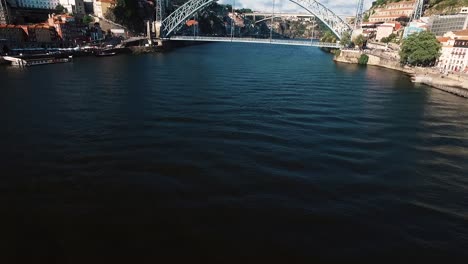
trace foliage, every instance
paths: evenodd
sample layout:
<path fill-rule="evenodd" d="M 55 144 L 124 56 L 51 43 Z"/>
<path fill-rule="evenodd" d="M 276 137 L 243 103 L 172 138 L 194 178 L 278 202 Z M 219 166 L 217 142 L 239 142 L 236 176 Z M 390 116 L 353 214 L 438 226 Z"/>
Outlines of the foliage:
<path fill-rule="evenodd" d="M 368 12 L 366 12 L 363 17 L 363 22 L 369 22 L 370 13 Z"/>
<path fill-rule="evenodd" d="M 421 32 L 412 34 L 405 39 L 402 44 L 400 54 L 402 64 L 429 66 L 433 65 L 440 56 L 441 44 L 437 41 L 436 37 L 433 33 L 426 31 Z"/>
<path fill-rule="evenodd" d="M 68 12 L 66 8 L 60 4 L 58 4 L 55 9 L 57 12 L 57 13 L 62 14 L 66 13 Z"/>
<path fill-rule="evenodd" d="M 394 41 L 396 39 L 397 35 L 393 33 L 392 33 L 387 37 L 385 37 L 381 39 L 381 42 L 385 43 L 389 43 Z"/>
<path fill-rule="evenodd" d="M 245 13 L 253 13 L 252 9 L 244 8 L 240 9 L 236 9 L 235 11 L 238 13 L 244 14 Z"/>
<path fill-rule="evenodd" d="M 337 50 L 333 50 L 332 53 L 337 57 L 341 55 L 341 50 L 339 49 L 335 49 Z"/>
<path fill-rule="evenodd" d="M 345 32 L 344 34 L 343 32 L 342 38 L 341 36 L 340 42 L 344 47 L 348 47 L 350 46 L 352 41 L 351 40 L 351 34 L 349 32 Z"/>
<path fill-rule="evenodd" d="M 363 65 L 367 65 L 369 57 L 367 57 L 369 56 L 365 54 L 361 54 L 360 58 L 358 60 L 358 64 Z"/>
<path fill-rule="evenodd" d="M 356 37 L 355 38 L 353 41 L 356 46 L 360 48 L 358 49 L 362 49 L 366 41 L 365 37 L 361 34 Z"/>
<path fill-rule="evenodd" d="M 86 14 L 83 18 L 83 22 L 86 26 L 87 25 L 91 23 L 95 21 L 94 20 L 91 16 L 87 15 Z"/>
<path fill-rule="evenodd" d="M 325 32 L 325 33 L 320 40 L 322 42 L 332 43 L 336 43 L 337 39 L 335 35 L 330 31 L 329 30 Z"/>
<path fill-rule="evenodd" d="M 139 9 L 138 2 L 133 0 L 117 0 L 117 4 L 111 11 L 115 18 L 115 22 L 123 25 L 127 27 L 131 30 L 137 32 L 142 32 L 144 29 L 144 23 L 143 19 L 139 16 L 138 9 Z M 113 16 L 108 16 L 111 17 Z"/>

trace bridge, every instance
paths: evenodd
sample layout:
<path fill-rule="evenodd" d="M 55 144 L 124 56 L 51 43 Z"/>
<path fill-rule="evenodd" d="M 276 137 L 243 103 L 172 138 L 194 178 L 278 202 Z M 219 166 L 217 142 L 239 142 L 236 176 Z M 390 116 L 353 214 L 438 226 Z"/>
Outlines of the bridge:
<path fill-rule="evenodd" d="M 264 12 L 259 12 L 255 13 L 245 13 L 241 14 L 241 16 L 246 17 L 252 17 L 255 24 L 265 21 L 278 18 L 286 18 L 315 19 L 315 15 L 309 14 L 305 14 L 285 13 L 273 13 L 275 14 Z M 256 20 L 256 18 L 261 18 L 260 20 Z"/>
<path fill-rule="evenodd" d="M 178 29 L 182 27 L 189 18 L 199 11 L 205 8 L 217 0 L 190 0 L 163 19 L 163 0 L 157 0 L 156 6 L 157 10 L 156 14 L 157 20 L 155 23 L 156 27 L 156 34 L 159 39 L 181 40 L 202 41 L 225 42 L 267 43 L 283 45 L 316 46 L 314 47 L 339 47 L 339 44 L 333 43 L 323 43 L 310 41 L 282 40 L 272 39 L 271 34 L 269 39 L 261 39 L 225 37 L 202 37 L 194 36 L 188 37 L 174 36 Z M 303 16 L 315 17 L 331 30 L 338 40 L 346 33 L 351 33 L 353 28 L 331 10 L 317 0 L 287 0 L 303 8 L 308 14 Z M 273 0 L 273 12 L 268 16 L 275 17 L 274 6 L 275 1 Z M 263 15 L 267 15 L 265 12 Z"/>
<path fill-rule="evenodd" d="M 248 43 L 271 44 L 281 45 L 304 46 L 314 47 L 333 48 L 341 48 L 341 45 L 338 43 L 333 43 L 321 42 L 310 40 L 276 39 L 268 39 L 236 37 L 217 37 L 195 36 L 173 36 L 169 39 L 172 41 L 189 41 L 212 42 L 227 42 Z"/>
<path fill-rule="evenodd" d="M 279 17 L 304 17 L 306 18 L 311 17 L 315 17 L 315 15 L 308 13 L 274 13 L 274 16 Z M 271 17 L 273 13 L 269 12 L 255 12 L 253 13 L 243 13 L 242 15 L 245 17 Z"/>

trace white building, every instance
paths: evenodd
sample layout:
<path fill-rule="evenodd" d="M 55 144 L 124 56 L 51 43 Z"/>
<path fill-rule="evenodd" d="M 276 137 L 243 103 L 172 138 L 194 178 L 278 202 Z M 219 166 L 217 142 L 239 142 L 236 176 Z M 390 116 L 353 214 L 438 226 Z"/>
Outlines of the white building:
<path fill-rule="evenodd" d="M 85 15 L 85 11 L 84 2 L 83 0 L 59 0 L 61 5 L 65 8 L 66 8 L 68 13 L 80 15 Z"/>
<path fill-rule="evenodd" d="M 463 31 L 451 32 L 447 33 L 444 37 L 437 38 L 442 45 L 442 51 L 437 65 L 441 71 L 446 72 L 452 71 L 453 72 L 468 72 L 468 30 L 461 30 Z"/>

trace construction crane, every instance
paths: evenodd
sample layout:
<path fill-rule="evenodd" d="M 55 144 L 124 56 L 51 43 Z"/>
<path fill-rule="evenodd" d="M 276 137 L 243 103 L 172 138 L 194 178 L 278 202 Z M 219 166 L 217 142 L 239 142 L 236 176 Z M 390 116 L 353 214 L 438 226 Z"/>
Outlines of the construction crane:
<path fill-rule="evenodd" d="M 7 5 L 6 0 L 0 0 L 0 24 L 9 24 L 8 8 Z"/>
<path fill-rule="evenodd" d="M 363 6 L 364 0 L 358 0 L 356 14 L 354 22 L 354 30 L 358 29 L 361 25 L 363 21 Z"/>

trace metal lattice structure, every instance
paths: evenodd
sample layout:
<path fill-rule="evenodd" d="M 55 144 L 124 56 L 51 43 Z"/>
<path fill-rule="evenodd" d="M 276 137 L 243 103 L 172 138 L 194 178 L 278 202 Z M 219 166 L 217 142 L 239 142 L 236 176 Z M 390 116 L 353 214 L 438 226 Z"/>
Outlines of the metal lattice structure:
<path fill-rule="evenodd" d="M 165 9 L 167 5 L 167 0 L 156 0 L 155 3 L 155 21 L 159 21 L 159 22 L 163 20 L 165 15 Z"/>
<path fill-rule="evenodd" d="M 421 18 L 423 14 L 424 0 L 416 0 L 413 13 L 412 20 L 417 20 Z"/>
<path fill-rule="evenodd" d="M 361 25 L 363 21 L 363 6 L 364 0 L 358 0 L 357 8 L 356 13 L 354 24 L 354 28 L 355 30 L 359 28 Z"/>
<path fill-rule="evenodd" d="M 321 21 L 340 39 L 343 33 L 352 31 L 352 28 L 341 18 L 332 11 L 316 0 L 288 0 L 300 6 L 315 16 Z M 215 1 L 216 0 L 190 0 L 176 10 L 165 19 L 162 23 L 162 36 L 168 37 L 183 23 L 196 12 L 202 9 Z"/>
<path fill-rule="evenodd" d="M 321 21 L 336 35 L 338 39 L 341 39 L 342 35 L 347 32 L 351 32 L 352 28 L 341 18 L 332 11 L 322 4 L 315 0 L 288 0 L 300 6 L 306 10 L 310 13 L 314 15 Z"/>
<path fill-rule="evenodd" d="M 183 23 L 185 23 L 188 18 L 201 9 L 214 2 L 214 0 L 190 0 L 176 10 L 164 19 L 161 26 L 161 32 L 162 32 L 161 36 L 165 37 L 169 37 L 171 33 L 172 33 Z"/>
<path fill-rule="evenodd" d="M 9 22 L 8 12 L 8 8 L 6 2 L 6 0 L 0 0 L 0 24 L 8 24 Z"/>

